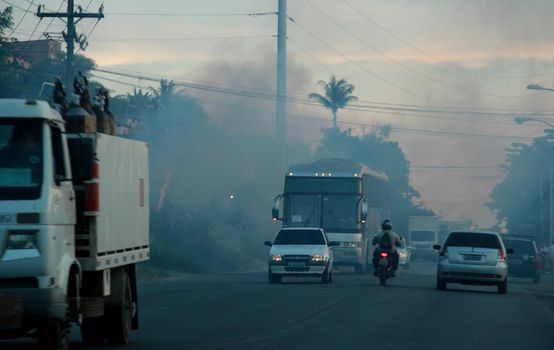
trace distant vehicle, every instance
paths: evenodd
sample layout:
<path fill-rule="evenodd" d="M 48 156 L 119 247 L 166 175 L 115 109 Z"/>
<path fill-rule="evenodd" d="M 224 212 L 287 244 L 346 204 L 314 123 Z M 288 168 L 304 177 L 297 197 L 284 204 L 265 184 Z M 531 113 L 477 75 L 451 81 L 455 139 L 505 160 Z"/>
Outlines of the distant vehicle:
<path fill-rule="evenodd" d="M 436 257 L 436 254 L 433 250 L 433 245 L 439 244 L 439 220 L 434 216 L 410 216 L 409 219 L 408 235 L 409 245 L 413 259 L 421 258 L 424 259 L 432 259 Z"/>
<path fill-rule="evenodd" d="M 407 249 L 406 242 L 404 238 L 402 238 L 402 247 L 397 247 L 397 251 L 399 255 L 399 266 L 405 269 L 409 269 L 410 267 L 411 258 L 411 254 L 410 250 Z"/>
<path fill-rule="evenodd" d="M 284 276 L 289 276 L 304 277 L 311 276 L 321 278 L 321 283 L 332 283 L 333 279 L 333 252 L 331 247 L 338 245 L 340 242 L 330 242 L 327 237 L 323 229 L 317 228 L 285 228 L 279 232 L 274 242 L 266 241 L 265 245 L 270 246 L 268 274 L 268 281 L 270 284 L 281 283 Z"/>
<path fill-rule="evenodd" d="M 454 231 L 461 232 L 465 232 L 474 231 L 475 225 L 472 220 L 466 219 L 460 219 L 456 220 L 439 220 L 439 240 L 437 244 L 444 242 L 449 233 Z"/>
<path fill-rule="evenodd" d="M 340 242 L 339 246 L 334 249 L 336 265 L 353 266 L 356 273 L 362 273 L 366 270 L 372 272 L 372 251 L 371 238 L 378 231 L 383 220 L 390 217 L 388 179 L 385 175 L 373 171 L 361 164 L 345 159 L 326 159 L 307 164 L 292 165 L 286 172 L 284 192 L 275 198 L 272 213 L 273 220 L 283 220 L 283 228 L 292 227 L 320 227 L 325 230 L 330 240 Z M 282 203 L 282 218 L 279 212 Z"/>
<path fill-rule="evenodd" d="M 516 277 L 531 278 L 534 284 L 539 284 L 541 275 L 539 264 L 539 258 L 540 260 L 539 252 L 533 237 L 528 236 L 510 235 L 503 235 L 502 238 L 504 244 L 507 249 L 512 249 L 513 253 L 509 259 L 509 263 L 508 274 Z"/>
<path fill-rule="evenodd" d="M 506 250 L 499 234 L 492 232 L 451 232 L 448 236 L 443 246 L 435 245 L 433 249 L 440 250 L 437 272 L 436 287 L 439 291 L 446 289 L 448 283 L 456 283 L 472 285 L 496 285 L 498 293 L 503 294 L 507 293 L 507 281 L 508 264 L 506 254 L 512 253 L 511 249 Z"/>

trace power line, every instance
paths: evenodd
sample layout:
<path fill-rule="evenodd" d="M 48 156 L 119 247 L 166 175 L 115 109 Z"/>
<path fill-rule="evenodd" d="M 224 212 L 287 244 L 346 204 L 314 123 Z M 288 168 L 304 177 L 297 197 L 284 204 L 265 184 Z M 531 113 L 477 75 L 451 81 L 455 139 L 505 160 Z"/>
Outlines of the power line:
<path fill-rule="evenodd" d="M 501 95 L 481 92 L 475 91 L 454 85 L 443 81 L 427 74 L 419 71 L 403 63 L 369 43 L 350 30 L 345 26 L 336 20 L 311 1 L 307 0 L 308 3 L 322 14 L 329 20 L 356 39 L 382 56 L 407 70 L 439 85 L 445 86 L 456 90 L 475 95 L 491 97 L 508 98 L 526 98 L 530 95 Z"/>
<path fill-rule="evenodd" d="M 529 140 L 533 137 L 501 135 L 481 134 L 474 134 L 468 133 L 447 131 L 424 129 L 420 129 L 397 127 L 391 127 L 391 130 L 404 133 L 423 134 L 436 136 L 457 137 L 467 138 L 467 137 L 510 141 L 517 140 Z M 234 91 L 211 86 L 178 82 L 176 82 L 175 85 L 193 89 L 238 96 L 263 99 L 268 100 L 277 100 L 276 96 L 258 94 L 242 91 Z M 341 124 L 358 125 L 376 128 L 380 126 L 376 124 L 347 121 L 342 120 Z M 148 80 L 158 82 L 159 80 L 147 77 L 131 76 L 121 73 L 109 72 L 109 73 L 126 77 L 130 77 L 143 80 Z M 298 104 L 303 104 L 314 105 L 310 101 L 295 99 L 292 98 L 287 101 Z M 310 119 L 327 121 L 326 119 L 309 117 Z M 106 70 L 93 69 L 94 71 L 107 72 Z M 101 75 L 96 77 L 102 79 Z M 134 84 L 127 84 L 132 86 Z"/>
<path fill-rule="evenodd" d="M 274 11 L 268 11 L 270 12 L 246 13 L 171 13 L 135 12 L 114 12 L 106 13 L 107 15 L 118 16 L 143 16 L 166 17 L 256 17 L 270 15 L 275 15 L 278 13 Z"/>
<path fill-rule="evenodd" d="M 424 101 L 429 102 L 436 105 L 443 106 L 442 104 L 431 100 L 425 97 L 411 91 L 388 80 L 370 69 L 363 66 L 353 60 L 349 57 L 333 47 L 323 40 L 321 39 L 308 29 L 297 21 L 291 17 L 289 17 L 289 20 L 300 28 L 305 32 L 331 50 L 343 58 L 351 64 L 371 75 L 379 80 L 386 83 L 403 92 L 408 95 L 410 95 Z"/>
<path fill-rule="evenodd" d="M 392 105 L 383 106 L 370 103 L 353 104 L 345 108 L 346 110 L 365 111 L 371 111 L 398 116 L 399 113 L 417 114 L 418 117 L 453 121 L 451 118 L 440 116 L 450 114 L 457 115 L 461 118 L 453 120 L 462 122 L 470 120 L 474 122 L 511 125 L 512 123 L 483 119 L 485 117 L 496 117 L 503 116 L 513 118 L 515 114 L 500 112 L 459 111 L 455 110 L 443 110 L 425 109 L 405 108 Z M 276 99 L 273 91 L 254 90 L 244 87 L 237 89 L 237 86 L 221 85 L 214 85 L 214 83 L 198 82 L 193 81 L 189 87 L 198 87 L 206 89 L 223 89 L 226 93 L 233 94 L 244 94 L 255 97 L 267 99 Z M 175 80 L 175 77 L 159 77 L 146 76 L 143 74 L 135 73 L 131 74 L 96 68 L 95 71 L 143 80 L 158 81 L 161 79 L 166 79 Z M 295 98 L 292 93 L 289 101 L 297 103 L 301 102 L 306 105 L 316 106 L 320 105 L 304 97 L 305 95 L 297 94 Z M 479 116 L 479 118 L 474 118 L 466 116 L 465 114 Z M 428 114 L 436 114 L 435 116 Z M 532 115 L 528 112 L 527 115 Z"/>
<path fill-rule="evenodd" d="M 368 15 L 362 11 L 358 8 L 354 6 L 346 0 L 340 0 L 348 6 L 358 14 L 364 18 L 370 23 L 377 27 L 387 34 L 396 39 L 407 46 L 424 55 L 436 61 L 455 68 L 461 70 L 475 74 L 485 76 L 504 79 L 525 79 L 538 77 L 550 75 L 554 74 L 554 72 L 550 72 L 546 73 L 529 75 L 517 76 L 507 76 L 488 73 L 475 70 L 459 65 L 453 63 L 442 59 L 427 52 L 411 44 L 407 41 L 396 35 L 378 23 Z"/>
<path fill-rule="evenodd" d="M 27 11 L 26 9 L 16 5 L 6 0 L 0 0 L 1 1 L 9 5 L 14 8 L 18 9 L 24 12 L 28 12 Z"/>
<path fill-rule="evenodd" d="M 30 11 L 29 11 L 32 5 L 33 7 L 34 0 L 29 4 L 29 5 L 27 9 L 21 17 L 18 23 L 17 24 L 8 36 L 8 39 L 10 39 L 14 33 L 19 27 L 26 16 Z"/>
<path fill-rule="evenodd" d="M 177 38 L 98 38 L 94 41 L 109 42 L 121 42 L 144 41 L 189 41 L 214 40 L 237 39 L 242 39 L 265 38 L 273 38 L 276 36 L 272 34 L 268 34 L 264 35 L 249 35 L 227 36 L 199 37 Z"/>
<path fill-rule="evenodd" d="M 411 165 L 410 168 L 413 169 L 503 169 L 503 165 L 489 166 L 446 166 L 424 165 Z"/>

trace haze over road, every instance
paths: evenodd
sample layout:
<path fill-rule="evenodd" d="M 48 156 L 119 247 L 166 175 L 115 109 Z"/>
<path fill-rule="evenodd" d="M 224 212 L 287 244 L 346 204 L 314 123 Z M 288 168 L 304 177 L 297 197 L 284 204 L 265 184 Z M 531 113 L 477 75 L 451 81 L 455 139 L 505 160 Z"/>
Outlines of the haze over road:
<path fill-rule="evenodd" d="M 528 280 L 512 278 L 507 295 L 498 295 L 495 287 L 468 287 L 450 284 L 447 291 L 441 292 L 434 289 L 434 265 L 429 263 L 412 263 L 412 269 L 400 271 L 397 278 L 385 287 L 380 287 L 376 278 L 368 275 L 359 276 L 347 273 L 335 273 L 334 284 L 320 285 L 317 279 L 285 279 L 283 285 L 267 285 L 266 273 L 248 273 L 209 275 L 188 275 L 168 280 L 143 282 L 139 288 L 141 308 L 141 330 L 132 333 L 132 343 L 125 346 L 125 350 L 152 349 L 364 349 L 372 348 L 387 349 L 552 349 L 554 345 L 554 276 L 544 276 L 540 285 L 534 285 Z M 0 341 L 1 349 L 31 349 L 35 345 L 27 341 Z M 77 327 L 72 328 L 72 349 L 92 349 L 99 348 L 81 345 Z M 101 349 L 123 349 L 118 346 L 105 346 Z"/>

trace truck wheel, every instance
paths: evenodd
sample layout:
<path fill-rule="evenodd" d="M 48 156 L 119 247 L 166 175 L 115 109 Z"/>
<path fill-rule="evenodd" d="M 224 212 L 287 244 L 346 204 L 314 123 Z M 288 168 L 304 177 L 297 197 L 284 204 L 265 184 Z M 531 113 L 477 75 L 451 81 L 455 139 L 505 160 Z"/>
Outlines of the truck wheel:
<path fill-rule="evenodd" d="M 127 272 L 123 270 L 121 273 L 116 273 L 112 281 L 112 294 L 115 302 L 106 305 L 106 311 L 105 318 L 107 326 L 106 336 L 109 343 L 114 344 L 125 344 L 129 342 L 129 334 L 131 329 L 132 321 L 135 311 L 135 304 L 132 298 L 131 284 Z"/>
<path fill-rule="evenodd" d="M 81 336 L 83 343 L 90 345 L 101 345 L 105 343 L 106 337 L 105 321 L 104 317 L 96 317 L 92 318 L 87 318 L 83 319 L 81 326 Z"/>
<path fill-rule="evenodd" d="M 40 349 L 51 350 L 69 350 L 70 327 L 68 322 L 57 320 L 47 320 L 42 324 L 38 327 L 37 334 L 37 339 L 38 345 Z"/>

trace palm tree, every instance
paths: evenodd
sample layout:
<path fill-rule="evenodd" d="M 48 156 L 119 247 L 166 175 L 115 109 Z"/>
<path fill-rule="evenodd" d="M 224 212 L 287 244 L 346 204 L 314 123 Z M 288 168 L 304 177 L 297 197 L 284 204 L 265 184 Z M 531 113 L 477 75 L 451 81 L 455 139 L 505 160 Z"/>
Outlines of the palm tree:
<path fill-rule="evenodd" d="M 358 97 L 352 95 L 354 88 L 354 86 L 348 83 L 343 79 L 337 81 L 336 77 L 333 75 L 328 83 L 322 80 L 318 81 L 318 85 L 322 86 L 324 91 L 324 95 L 317 93 L 310 93 L 309 98 L 318 102 L 333 112 L 333 127 L 337 129 L 337 111 L 342 108 L 346 107 L 350 102 L 354 102 L 358 100 Z"/>

